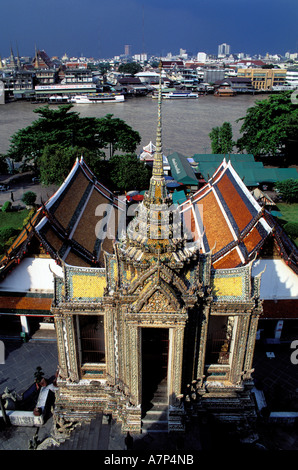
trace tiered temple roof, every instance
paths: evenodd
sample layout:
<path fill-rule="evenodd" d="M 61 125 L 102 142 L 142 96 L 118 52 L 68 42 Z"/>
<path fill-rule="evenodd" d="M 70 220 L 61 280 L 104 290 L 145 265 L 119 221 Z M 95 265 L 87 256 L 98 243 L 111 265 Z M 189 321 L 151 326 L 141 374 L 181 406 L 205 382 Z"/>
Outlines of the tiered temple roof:
<path fill-rule="evenodd" d="M 113 249 L 113 242 L 117 237 L 117 233 L 121 216 L 125 216 L 125 205 L 110 191 L 98 182 L 82 158 L 77 160 L 66 180 L 55 194 L 43 206 L 43 212 L 44 216 L 35 229 L 40 239 L 53 258 L 58 257 L 68 264 L 76 266 L 103 266 L 104 262 L 103 257 L 104 252 L 112 253 Z"/>
<path fill-rule="evenodd" d="M 53 196 L 39 208 L 2 258 L 0 264 L 0 275 L 3 280 L 6 274 L 26 256 L 35 255 L 41 252 L 48 255 L 56 261 L 63 261 L 67 264 L 75 266 L 96 267 L 104 266 L 103 252 L 112 253 L 114 240 L 118 237 L 118 232 L 122 223 L 125 230 L 126 217 L 125 204 L 115 197 L 113 193 L 99 183 L 82 158 L 77 160 L 65 181 Z M 42 249 L 37 248 L 39 242 Z"/>
<path fill-rule="evenodd" d="M 212 260 L 214 269 L 232 268 L 242 265 L 250 260 L 262 245 L 272 229 L 266 221 L 262 209 L 253 197 L 229 162 L 224 159 L 219 167 L 207 184 L 184 203 L 180 207 L 184 222 L 190 240 L 197 241 L 201 240 L 201 249 L 203 253 L 212 252 Z"/>

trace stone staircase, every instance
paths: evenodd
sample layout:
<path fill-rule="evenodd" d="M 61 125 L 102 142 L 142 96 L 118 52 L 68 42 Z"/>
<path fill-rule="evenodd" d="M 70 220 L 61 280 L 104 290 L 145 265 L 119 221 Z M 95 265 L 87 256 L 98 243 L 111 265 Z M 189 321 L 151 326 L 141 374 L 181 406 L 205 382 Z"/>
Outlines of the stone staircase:
<path fill-rule="evenodd" d="M 156 433 L 161 432 L 168 433 L 168 400 L 167 383 L 166 379 L 160 382 L 155 392 L 154 393 L 149 405 L 144 411 L 145 414 L 142 419 L 142 433 Z"/>

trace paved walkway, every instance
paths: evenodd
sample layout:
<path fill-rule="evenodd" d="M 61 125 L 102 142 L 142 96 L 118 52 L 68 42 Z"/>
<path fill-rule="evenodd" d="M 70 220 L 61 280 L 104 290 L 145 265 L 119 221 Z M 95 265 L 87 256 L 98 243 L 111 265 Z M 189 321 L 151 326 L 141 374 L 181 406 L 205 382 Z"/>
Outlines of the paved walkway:
<path fill-rule="evenodd" d="M 54 193 L 57 189 L 57 186 L 53 185 L 48 186 L 48 187 L 37 184 L 32 183 L 32 179 L 31 176 L 21 182 L 17 181 L 10 184 L 10 188 L 5 191 L 0 191 L 0 203 L 1 207 L 6 201 L 11 201 L 14 208 L 16 209 L 26 207 L 22 201 L 23 194 L 28 191 L 32 191 L 37 195 L 36 199 L 36 203 L 39 207 L 41 201 L 46 202 Z M 13 196 L 13 201 L 11 200 Z M 0 183 L 1 186 L 1 180 Z"/>
<path fill-rule="evenodd" d="M 41 366 L 46 378 L 54 378 L 58 363 L 56 342 L 52 337 L 42 338 L 37 336 L 27 343 L 23 343 L 18 340 L 8 340 L 3 337 L 6 355 L 4 364 L 0 364 L 0 394 L 6 387 L 20 393 L 29 387 L 34 380 L 34 373 L 37 366 Z M 258 383 L 262 382 L 263 389 L 271 404 L 283 396 L 281 392 L 286 391 L 294 396 L 298 388 L 298 365 L 293 365 L 290 360 L 291 351 L 288 345 L 281 348 L 274 346 L 275 357 L 271 359 L 266 356 L 267 348 L 257 348 L 255 356 L 255 378 Z M 145 434 L 134 436 L 134 450 L 151 451 L 175 452 L 181 448 L 185 451 L 190 450 L 210 450 L 229 445 L 235 448 L 235 442 L 226 440 L 223 434 L 217 435 L 207 422 L 202 422 L 188 430 L 183 439 L 165 434 Z M 97 441 L 97 449 L 102 448 L 111 451 L 125 451 L 125 436 L 121 431 L 121 426 L 114 420 L 110 423 L 105 422 L 105 417 L 97 416 L 97 422 L 88 425 L 84 425 L 76 431 L 69 442 L 59 447 L 53 447 L 52 450 L 83 450 L 92 449 Z M 43 442 L 51 433 L 53 423 L 51 416 L 41 428 L 19 427 L 14 426 L 0 430 L 0 450 L 28 450 L 29 441 L 33 439 L 36 433 L 39 442 Z M 260 426 L 262 441 L 269 449 L 282 450 L 298 450 L 298 427 L 286 428 L 278 426 Z"/>

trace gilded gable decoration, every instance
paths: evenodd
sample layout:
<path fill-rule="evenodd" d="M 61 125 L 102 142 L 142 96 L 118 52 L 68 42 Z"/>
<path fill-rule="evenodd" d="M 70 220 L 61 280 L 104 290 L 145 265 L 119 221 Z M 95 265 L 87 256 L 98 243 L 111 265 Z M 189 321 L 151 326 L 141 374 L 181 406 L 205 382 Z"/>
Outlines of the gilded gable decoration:
<path fill-rule="evenodd" d="M 133 310 L 137 312 L 139 311 L 144 312 L 177 312 L 181 308 L 181 304 L 179 302 L 170 286 L 163 281 L 159 282 L 159 284 L 155 284 L 153 281 L 146 284 L 142 290 L 139 295 L 139 299 L 134 303 L 132 305 Z"/>

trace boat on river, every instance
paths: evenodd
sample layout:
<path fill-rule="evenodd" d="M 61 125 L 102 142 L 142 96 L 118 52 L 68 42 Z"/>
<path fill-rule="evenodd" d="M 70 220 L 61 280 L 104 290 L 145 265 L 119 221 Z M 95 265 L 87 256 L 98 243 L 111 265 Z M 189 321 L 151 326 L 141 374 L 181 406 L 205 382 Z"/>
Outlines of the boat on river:
<path fill-rule="evenodd" d="M 166 92 L 162 93 L 162 98 L 165 99 L 195 99 L 199 97 L 198 93 L 196 93 L 189 91 L 176 90 L 174 91 Z M 153 98 L 157 98 L 157 95 L 154 95 Z"/>
<path fill-rule="evenodd" d="M 215 89 L 214 96 L 221 97 L 231 97 L 236 95 L 236 92 L 229 86 L 220 86 L 216 91 Z"/>
<path fill-rule="evenodd" d="M 168 99 L 193 99 L 198 98 L 199 94 L 188 91 L 174 91 L 163 95 L 163 98 Z"/>
<path fill-rule="evenodd" d="M 73 96 L 70 100 L 71 103 L 78 104 L 92 104 L 107 103 L 105 102 L 111 103 L 115 103 L 122 102 L 125 100 L 124 95 L 117 93 L 92 93 L 88 94 L 82 95 L 77 95 Z"/>
<path fill-rule="evenodd" d="M 49 103 L 52 104 L 61 104 L 68 103 L 69 101 L 69 96 L 67 95 L 51 95 L 48 100 Z"/>

